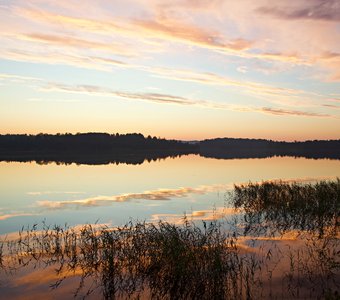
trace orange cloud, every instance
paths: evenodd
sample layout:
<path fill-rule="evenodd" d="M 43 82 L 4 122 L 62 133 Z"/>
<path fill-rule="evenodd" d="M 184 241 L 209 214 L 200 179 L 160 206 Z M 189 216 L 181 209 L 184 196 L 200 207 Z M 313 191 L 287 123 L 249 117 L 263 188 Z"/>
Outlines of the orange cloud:
<path fill-rule="evenodd" d="M 130 35 L 139 38 L 156 38 L 169 41 L 170 40 L 177 41 L 208 48 L 233 51 L 240 51 L 250 48 L 252 42 L 241 38 L 237 39 L 228 40 L 220 33 L 193 25 L 171 19 L 159 18 L 155 20 L 151 19 L 147 20 L 143 19 L 128 20 L 117 22 L 94 19 L 82 18 L 51 13 L 47 11 L 21 8 L 14 8 L 15 13 L 20 15 L 32 21 L 45 22 L 56 25 L 64 24 L 72 28 L 107 35 L 111 33 L 126 35 Z"/>
<path fill-rule="evenodd" d="M 331 71 L 327 79 L 327 81 L 336 81 L 334 82 L 340 81 L 340 53 L 334 52 L 329 52 L 331 51 L 327 52 L 326 52 L 319 56 L 315 58 L 315 62 L 324 67 L 327 69 L 331 70 Z"/>
<path fill-rule="evenodd" d="M 156 20 L 134 20 L 134 24 L 148 37 L 159 38 L 169 40 L 179 41 L 207 48 L 231 51 L 239 51 L 251 48 L 252 42 L 244 39 L 225 40 L 225 39 L 220 33 L 206 30 L 206 29 L 169 19 L 160 18 Z M 142 32 L 139 29 L 138 32 Z"/>
<path fill-rule="evenodd" d="M 299 64 L 306 63 L 302 58 L 294 54 L 276 53 L 254 53 L 244 52 L 253 46 L 254 42 L 243 38 L 231 39 L 228 40 L 224 35 L 216 31 L 203 28 L 193 24 L 189 24 L 178 20 L 161 17 L 154 19 L 138 19 L 115 22 L 104 20 L 92 19 L 56 14 L 46 11 L 21 8 L 15 8 L 16 13 L 29 19 L 29 20 L 52 24 L 59 26 L 63 24 L 76 30 L 82 30 L 87 32 L 98 33 L 103 35 L 116 34 L 133 37 L 139 39 L 143 38 L 144 43 L 146 38 L 155 39 L 155 38 L 166 41 L 174 41 L 193 45 L 218 51 L 224 54 L 230 54 L 240 56 L 246 58 L 253 58 L 275 60 Z M 87 44 L 93 47 L 96 46 L 102 48 L 106 46 L 87 41 L 79 41 L 79 47 L 82 43 Z M 76 41 L 71 42 L 76 46 Z M 67 39 L 66 44 L 71 43 Z M 57 42 L 52 39 L 52 42 Z"/>
<path fill-rule="evenodd" d="M 30 33 L 28 34 L 9 34 L 4 37 L 8 38 L 17 40 L 30 41 L 37 43 L 47 44 L 52 46 L 67 47 L 72 47 L 77 49 L 98 50 L 102 50 L 116 54 L 122 56 L 130 56 L 134 55 L 129 48 L 126 47 L 117 43 L 107 42 L 98 42 L 98 41 L 82 39 L 71 36 L 51 34 L 37 33 Z"/>
<path fill-rule="evenodd" d="M 60 14 L 52 13 L 46 10 L 39 9 L 35 9 L 19 7 L 14 7 L 13 12 L 18 15 L 32 21 L 39 22 L 48 23 L 60 26 L 61 24 L 66 25 L 70 28 L 75 28 L 87 31 L 99 33 L 103 33 L 118 32 L 120 31 L 125 32 L 126 30 L 123 26 L 116 23 L 112 21 L 98 20 L 93 19 L 70 16 Z"/>
<path fill-rule="evenodd" d="M 121 61 L 107 58 L 103 57 L 93 56 L 86 56 L 78 54 L 71 54 L 69 53 L 65 54 L 54 51 L 48 52 L 47 53 L 42 50 L 40 51 L 33 52 L 25 50 L 18 50 L 14 49 L 4 50 L 0 49 L 0 58 L 4 59 L 8 59 L 18 61 L 31 62 L 51 64 L 55 65 L 56 64 L 70 65 L 75 67 L 82 68 L 93 69 L 103 71 L 111 71 L 112 67 L 123 67 L 127 64 Z"/>
<path fill-rule="evenodd" d="M 124 16 L 94 15 L 94 18 L 80 17 L 77 13 L 74 6 L 63 3 L 59 5 L 62 10 L 57 12 L 49 11 L 45 8 L 32 5 L 25 7 L 12 5 L 10 12 L 30 22 L 41 22 L 50 29 L 53 25 L 54 32 L 66 28 L 75 35 L 79 30 L 86 34 L 95 33 L 97 38 L 114 36 L 124 41 L 123 46 L 125 50 L 134 48 L 135 52 L 154 51 L 154 47 L 138 47 L 140 42 L 145 46 L 150 43 L 155 44 L 156 40 L 178 42 L 213 50 L 228 55 L 235 55 L 245 59 L 258 59 L 271 62 L 279 61 L 294 65 L 320 66 L 331 71 L 329 79 L 333 81 L 338 81 L 340 77 L 338 71 L 339 65 L 335 66 L 331 63 L 319 63 L 322 59 L 321 49 L 331 51 L 332 46 L 322 42 L 323 37 L 330 35 L 327 25 L 316 32 L 315 27 L 304 24 L 301 28 L 294 26 L 293 38 L 285 32 L 291 32 L 291 26 L 286 30 L 272 30 L 277 27 L 284 29 L 291 20 L 307 19 L 311 21 L 338 21 L 338 16 L 339 5 L 334 1 L 302 1 L 293 5 L 282 5 L 281 1 L 274 7 L 261 0 L 255 3 L 248 1 L 237 2 L 228 4 L 222 1 L 185 1 L 166 3 L 159 3 L 151 1 L 139 1 L 132 2 L 132 10 L 139 9 L 149 12 L 148 17 L 143 17 L 136 18 L 136 13 Z M 70 46 L 85 45 L 103 49 L 106 42 L 96 42 L 89 40 L 63 40 L 59 37 L 51 39 L 39 33 L 35 33 L 30 38 L 40 42 L 61 43 Z M 240 36 L 236 38 L 230 38 L 224 29 L 225 24 L 218 18 L 222 15 L 227 22 L 232 22 Z M 306 46 L 305 38 L 318 42 L 323 46 L 315 50 L 313 55 L 304 50 Z M 201 16 L 211 21 L 209 27 L 197 22 Z M 260 34 L 254 39 L 249 38 L 250 34 L 244 34 L 257 29 Z M 273 39 L 271 48 L 263 41 Z M 262 16 L 268 16 L 264 22 Z M 117 51 L 124 56 L 124 51 Z M 129 47 L 125 47 L 127 39 Z M 87 3 L 90 7 L 93 3 Z M 173 10 L 179 12 L 174 14 Z M 324 33 L 328 30 L 328 34 Z"/>

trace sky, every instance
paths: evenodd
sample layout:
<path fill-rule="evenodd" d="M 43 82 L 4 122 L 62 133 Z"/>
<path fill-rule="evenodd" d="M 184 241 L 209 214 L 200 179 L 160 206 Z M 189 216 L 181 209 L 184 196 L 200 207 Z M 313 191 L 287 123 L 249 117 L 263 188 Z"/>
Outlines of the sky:
<path fill-rule="evenodd" d="M 277 140 L 340 139 L 340 0 L 238 0 L 174 0 L 170 1 L 152 0 L 84 0 L 80 1 L 62 0 L 55 1 L 39 0 L 0 0 L 0 134 L 15 133 L 101 132 L 116 133 L 139 132 L 146 135 L 176 139 L 193 140 L 220 137 L 263 138 Z"/>

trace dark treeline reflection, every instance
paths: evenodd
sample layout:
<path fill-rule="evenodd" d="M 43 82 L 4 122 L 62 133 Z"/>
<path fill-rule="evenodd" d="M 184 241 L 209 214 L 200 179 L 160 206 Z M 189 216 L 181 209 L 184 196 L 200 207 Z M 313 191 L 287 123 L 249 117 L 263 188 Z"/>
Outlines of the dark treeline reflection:
<path fill-rule="evenodd" d="M 204 157 L 227 159 L 246 158 L 262 158 L 276 156 L 290 156 L 312 158 L 323 158 L 340 159 L 340 140 L 295 142 L 291 143 L 256 139 L 234 139 L 228 138 L 189 142 L 163 139 L 149 136 L 145 137 L 141 134 L 77 133 L 79 134 L 60 134 L 52 135 L 48 134 L 28 135 L 0 135 L 0 161 L 35 161 L 42 163 L 55 162 L 59 163 L 98 164 L 118 163 L 139 164 L 148 161 L 188 154 L 198 154 Z"/>
<path fill-rule="evenodd" d="M 6 158 L 0 156 L 0 161 L 13 162 L 35 162 L 40 165 L 47 165 L 55 162 L 58 165 L 69 165 L 74 163 L 78 165 L 92 165 L 119 164 L 140 165 L 147 161 L 147 162 L 156 161 L 169 158 L 174 158 L 189 154 L 185 152 L 178 153 L 179 151 L 166 150 L 157 152 L 155 151 L 150 152 L 132 151 L 115 152 L 78 153 L 48 154 L 50 153 L 43 153 L 19 154 L 5 155 Z"/>
<path fill-rule="evenodd" d="M 280 142 L 262 139 L 245 139 L 223 138 L 219 138 L 215 139 L 205 140 L 200 142 L 200 155 L 206 157 L 226 159 L 235 158 L 262 158 L 276 156 L 287 156 L 313 158 L 323 158 L 340 159 L 340 140 L 319 140 L 299 142 Z"/>
<path fill-rule="evenodd" d="M 236 211 L 243 207 L 244 220 L 241 224 L 223 220 L 195 224 L 184 217 L 182 226 L 160 221 L 156 224 L 141 222 L 133 223 L 117 228 L 102 227 L 94 225 L 85 225 L 80 229 L 56 226 L 51 228 L 45 225 L 39 230 L 34 226 L 20 232 L 17 240 L 3 241 L 0 248 L 0 267 L 6 272 L 28 267 L 39 268 L 52 266 L 59 279 L 52 283 L 52 288 L 61 287 L 64 281 L 75 274 L 79 276 L 79 286 L 74 289 L 76 297 L 89 296 L 97 291 L 105 299 L 257 299 L 339 299 L 340 249 L 338 230 L 340 184 L 338 180 L 333 182 L 320 182 L 314 185 L 305 185 L 278 183 L 249 184 L 244 186 L 236 186 L 231 198 L 234 202 Z M 276 244 L 282 237 L 294 229 L 304 238 L 296 238 L 288 248 Z M 268 223 L 275 224 L 283 236 L 266 236 L 266 230 L 257 230 L 267 228 Z M 264 242 L 258 247 L 246 247 L 247 244 L 255 243 L 256 239 L 254 233 L 258 233 L 258 241 Z M 237 231 L 245 226 L 245 236 L 239 236 Z"/>

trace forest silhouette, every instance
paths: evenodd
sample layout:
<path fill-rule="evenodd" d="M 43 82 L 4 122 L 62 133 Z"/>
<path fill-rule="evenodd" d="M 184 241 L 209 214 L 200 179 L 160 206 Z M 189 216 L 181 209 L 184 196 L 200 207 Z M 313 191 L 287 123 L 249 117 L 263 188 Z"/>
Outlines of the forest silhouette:
<path fill-rule="evenodd" d="M 190 154 L 195 154 L 205 157 L 224 159 L 247 158 L 263 158 L 275 156 L 290 156 L 312 158 L 321 158 L 340 159 L 340 140 L 319 140 L 300 142 L 279 142 L 270 140 L 258 139 L 219 138 L 200 141 L 186 142 L 188 141 L 170 140 L 150 136 L 146 137 L 139 133 L 124 134 L 92 133 L 81 133 L 73 134 L 67 133 L 65 134 L 40 134 L 36 135 L 14 134 L 0 135 L 0 161 L 18 161 L 22 162 L 35 161 L 42 164 L 53 162 L 65 164 L 75 163 L 80 164 L 102 164 L 115 163 L 140 164 L 147 160 L 148 161 Z"/>

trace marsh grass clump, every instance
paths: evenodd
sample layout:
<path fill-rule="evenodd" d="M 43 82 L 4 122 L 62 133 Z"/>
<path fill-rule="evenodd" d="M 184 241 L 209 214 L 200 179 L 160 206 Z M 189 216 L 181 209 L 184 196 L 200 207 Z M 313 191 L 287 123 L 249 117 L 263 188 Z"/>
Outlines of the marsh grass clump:
<path fill-rule="evenodd" d="M 187 222 L 182 226 L 161 222 L 157 226 L 152 224 L 148 228 L 149 233 L 145 235 L 147 242 L 147 247 L 146 251 L 149 257 L 148 261 L 141 273 L 147 274 L 149 284 L 151 288 L 152 296 L 158 298 L 183 299 L 196 299 L 200 298 L 209 299 L 217 299 L 226 298 L 247 293 L 251 294 L 249 286 L 242 285 L 242 277 L 245 276 L 244 267 L 244 262 L 241 258 L 237 249 L 235 236 L 228 236 L 217 222 L 204 223 L 203 228 L 195 226 L 194 224 Z M 155 290 L 151 287 L 157 287 Z"/>
<path fill-rule="evenodd" d="M 252 298 L 254 287 L 253 278 L 258 264 L 249 264 L 249 258 L 240 255 L 237 245 L 236 235 L 228 235 L 217 221 L 204 223 L 200 227 L 186 220 L 182 226 L 176 225 L 161 221 L 156 224 L 142 222 L 130 223 L 118 228 L 99 227 L 87 224 L 78 231 L 72 228 L 55 226 L 51 228 L 47 227 L 40 231 L 35 227 L 19 232 L 19 238 L 16 242 L 9 245 L 11 258 L 11 267 L 22 267 L 34 264 L 49 266 L 54 265 L 56 273 L 60 275 L 60 279 L 51 286 L 57 288 L 66 277 L 65 274 L 73 274 L 80 271 L 80 281 L 79 286 L 75 292 L 75 296 L 82 294 L 88 295 L 96 289 L 101 288 L 104 299 L 112 299 L 116 297 L 137 298 L 147 291 L 152 298 L 167 299 L 221 299 Z M 92 283 L 90 287 L 85 285 L 88 278 Z"/>
<path fill-rule="evenodd" d="M 234 191 L 230 195 L 231 202 L 235 208 L 241 210 L 243 214 L 242 226 L 244 235 L 256 239 L 267 238 L 274 240 L 279 240 L 286 234 L 294 233 L 297 246 L 290 245 L 288 249 L 276 248 L 275 255 L 288 262 L 282 271 L 282 284 L 291 298 L 307 297 L 314 298 L 321 298 L 338 293 L 340 278 L 340 247 L 339 232 L 340 210 L 340 179 L 333 181 L 321 181 L 314 184 L 289 183 L 281 181 L 275 182 L 250 183 L 242 185 L 235 185 Z M 273 253 L 272 248 L 266 253 Z"/>
<path fill-rule="evenodd" d="M 263 234 L 270 230 L 272 234 L 277 232 L 281 234 L 291 229 L 316 233 L 321 237 L 326 234 L 337 235 L 339 227 L 340 205 L 340 178 L 335 181 L 322 181 L 312 184 L 287 183 L 282 181 L 276 182 L 250 183 L 243 185 L 236 185 L 231 197 L 231 201 L 235 208 L 242 208 L 244 212 L 245 229 L 243 234 Z"/>

